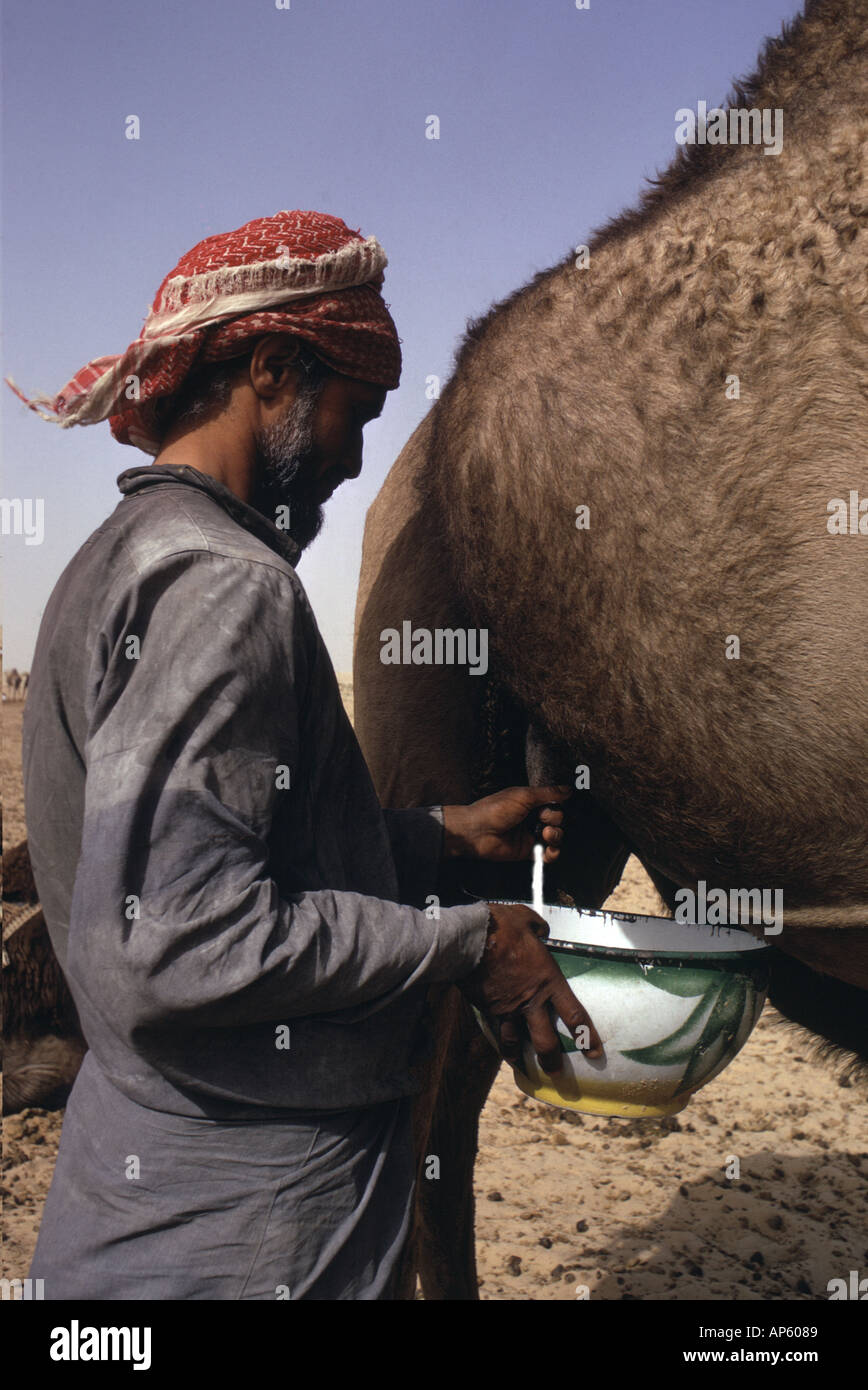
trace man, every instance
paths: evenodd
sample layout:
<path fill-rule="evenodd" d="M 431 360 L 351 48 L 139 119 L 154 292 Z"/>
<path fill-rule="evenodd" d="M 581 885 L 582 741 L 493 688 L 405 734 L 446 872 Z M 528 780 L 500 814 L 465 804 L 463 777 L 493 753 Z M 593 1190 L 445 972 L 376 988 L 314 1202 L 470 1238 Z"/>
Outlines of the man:
<path fill-rule="evenodd" d="M 323 501 L 361 466 L 362 430 L 399 382 L 398 336 L 380 293 L 385 255 L 333 217 L 289 211 L 199 243 L 163 281 L 139 338 L 123 355 L 86 366 L 44 413 L 65 425 L 109 418 L 114 436 L 156 455 L 156 462 L 121 474 L 122 502 L 68 565 L 46 608 L 34 660 L 23 747 L 28 826 L 35 877 L 57 954 L 69 980 L 89 1049 L 72 1093 L 32 1270 L 50 1298 L 389 1298 L 410 1221 L 414 1175 L 409 1110 L 425 1045 L 422 1011 L 428 984 L 455 981 L 499 1022 L 505 1050 L 515 1056 L 522 1023 L 550 1071 L 561 1058 L 550 1005 L 574 1033 L 589 1021 L 543 945 L 544 923 L 525 909 L 480 903 L 424 912 L 442 855 L 528 858 L 538 815 L 551 860 L 561 839 L 560 788 L 515 788 L 470 806 L 381 812 L 295 564 L 321 526 Z"/>

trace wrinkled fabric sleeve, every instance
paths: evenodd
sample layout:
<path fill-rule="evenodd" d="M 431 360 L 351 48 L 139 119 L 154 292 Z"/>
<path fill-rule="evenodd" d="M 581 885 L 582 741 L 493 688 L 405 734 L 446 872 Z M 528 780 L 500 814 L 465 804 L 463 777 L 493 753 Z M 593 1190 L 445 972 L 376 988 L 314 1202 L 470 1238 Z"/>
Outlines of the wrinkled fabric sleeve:
<path fill-rule="evenodd" d="M 399 882 L 400 900 L 418 907 L 424 907 L 428 893 L 436 893 L 443 853 L 444 825 L 443 810 L 441 806 L 387 810 L 383 811 Z M 426 886 L 420 892 L 420 885 Z"/>
<path fill-rule="evenodd" d="M 118 1032 L 174 1026 L 231 1026 L 331 1012 L 397 996 L 419 984 L 452 981 L 468 974 L 482 957 L 487 919 L 485 904 L 442 909 L 438 921 L 411 907 L 351 892 L 318 890 L 281 897 L 268 869 L 268 835 L 278 794 L 279 768 L 294 764 L 300 735 L 299 709 L 313 658 L 312 622 L 304 593 L 288 573 L 263 563 L 192 550 L 161 561 L 120 596 L 96 643 L 91 667 L 83 835 L 73 901 L 68 968 L 93 1008 Z"/>

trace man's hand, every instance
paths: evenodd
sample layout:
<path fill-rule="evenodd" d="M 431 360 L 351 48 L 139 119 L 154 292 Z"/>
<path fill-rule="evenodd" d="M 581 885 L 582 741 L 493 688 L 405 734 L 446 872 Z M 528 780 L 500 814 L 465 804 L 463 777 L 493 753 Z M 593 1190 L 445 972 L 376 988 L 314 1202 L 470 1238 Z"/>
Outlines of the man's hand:
<path fill-rule="evenodd" d="M 572 793 L 572 788 L 563 786 L 519 787 L 505 789 L 465 806 L 447 806 L 443 808 L 444 830 L 444 853 L 446 857 L 477 858 L 502 862 L 527 860 L 532 857 L 537 822 L 543 822 L 542 840 L 545 846 L 544 862 L 551 863 L 558 857 L 563 836 L 563 810 L 547 808 L 547 803 L 566 801 Z M 541 807 L 537 815 L 531 814 Z"/>
<path fill-rule="evenodd" d="M 592 1021 L 574 994 L 544 942 L 548 935 L 548 926 L 534 911 L 520 905 L 490 904 L 489 932 L 482 959 L 470 976 L 456 983 L 467 998 L 497 1026 L 504 1059 L 520 1065 L 522 1047 L 521 1028 L 525 1024 L 542 1069 L 553 1074 L 562 1068 L 562 1052 L 557 1032 L 547 1006 L 551 1005 L 573 1037 L 582 1025 L 588 1028 L 590 1046 L 582 1050 L 590 1059 L 602 1056 L 602 1045 Z"/>

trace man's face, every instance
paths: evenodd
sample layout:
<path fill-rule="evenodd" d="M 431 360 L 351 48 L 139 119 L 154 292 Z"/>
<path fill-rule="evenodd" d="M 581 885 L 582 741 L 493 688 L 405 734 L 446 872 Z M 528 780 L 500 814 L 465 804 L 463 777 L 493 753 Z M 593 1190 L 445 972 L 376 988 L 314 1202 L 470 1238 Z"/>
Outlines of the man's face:
<path fill-rule="evenodd" d="M 313 540 L 323 526 L 323 504 L 344 479 L 358 477 L 362 464 L 363 425 L 380 414 L 386 398 L 385 388 L 335 373 L 309 384 L 301 373 L 295 397 L 277 419 L 257 433 L 258 475 L 254 504 L 273 521 L 278 507 L 289 505 L 289 533 L 303 551 Z"/>

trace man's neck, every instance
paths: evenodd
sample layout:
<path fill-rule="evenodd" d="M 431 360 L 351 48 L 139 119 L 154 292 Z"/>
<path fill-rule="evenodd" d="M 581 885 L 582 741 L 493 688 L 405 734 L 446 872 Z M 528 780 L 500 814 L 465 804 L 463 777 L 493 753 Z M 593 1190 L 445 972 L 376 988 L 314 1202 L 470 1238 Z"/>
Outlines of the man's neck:
<path fill-rule="evenodd" d="M 180 424 L 176 430 L 169 430 L 153 462 L 161 465 L 188 466 L 217 480 L 243 501 L 250 503 L 254 490 L 255 459 L 252 448 L 228 426 L 224 416 L 216 421 L 206 421 L 199 425 Z"/>

